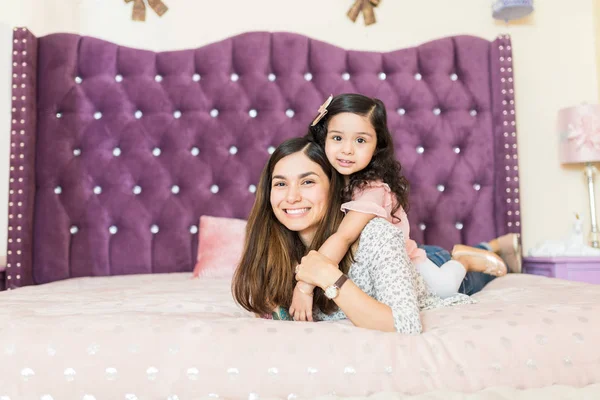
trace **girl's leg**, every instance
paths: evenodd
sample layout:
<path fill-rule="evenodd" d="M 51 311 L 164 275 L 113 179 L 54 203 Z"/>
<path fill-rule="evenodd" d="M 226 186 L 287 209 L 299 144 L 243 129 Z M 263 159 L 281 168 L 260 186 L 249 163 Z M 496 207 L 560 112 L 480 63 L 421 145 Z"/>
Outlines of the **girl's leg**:
<path fill-rule="evenodd" d="M 480 291 L 490 282 L 496 278 L 495 276 L 486 274 L 479 272 L 474 272 L 468 271 L 458 289 L 459 293 L 470 295 L 474 294 Z M 451 254 L 446 250 L 438 246 L 426 245 L 422 245 L 418 247 L 422 247 L 426 252 L 427 256 L 433 263 L 439 267 L 451 260 Z M 472 247 L 490 251 L 492 250 L 488 243 L 481 243 Z"/>
<path fill-rule="evenodd" d="M 433 293 L 442 298 L 446 298 L 457 294 L 463 280 L 467 272 L 465 268 L 460 262 L 453 260 L 448 261 L 439 267 L 431 260 L 429 259 L 416 265 L 418 270 Z"/>
<path fill-rule="evenodd" d="M 425 250 L 428 259 L 432 261 L 436 265 L 439 267 L 445 263 L 451 260 L 451 255 L 448 251 L 443 248 L 438 246 L 428 245 L 421 245 L 419 247 Z"/>
<path fill-rule="evenodd" d="M 503 260 L 496 254 L 490 251 L 474 247 L 462 245 L 454 245 L 452 252 L 452 258 L 463 264 L 468 271 L 481 272 L 497 276 L 504 276 L 507 272 L 507 267 Z"/>

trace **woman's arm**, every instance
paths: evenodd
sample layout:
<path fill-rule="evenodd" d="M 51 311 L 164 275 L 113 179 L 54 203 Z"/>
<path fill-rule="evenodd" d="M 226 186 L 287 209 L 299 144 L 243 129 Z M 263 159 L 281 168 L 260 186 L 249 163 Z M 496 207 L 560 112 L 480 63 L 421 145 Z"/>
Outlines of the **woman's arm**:
<path fill-rule="evenodd" d="M 378 301 L 369 296 L 365 293 L 351 280 L 347 280 L 338 293 L 338 295 L 334 300 L 355 326 L 389 332 L 395 331 L 393 320 L 392 310 L 389 306 Z M 298 271 L 297 278 L 303 280 L 310 280 L 313 285 L 321 287 L 324 290 L 338 280 L 342 273 L 334 262 L 316 251 L 312 251 L 303 258 Z"/>
<path fill-rule="evenodd" d="M 374 298 L 370 297 L 353 282 L 347 281 L 340 290 L 335 302 L 346 315 L 356 326 L 384 331 L 395 331 L 413 334 L 422 332 L 417 295 L 415 271 L 409 260 L 405 250 L 403 232 L 383 219 L 369 223 L 361 237 L 361 251 L 367 251 L 361 257 L 369 257 L 370 262 L 363 264 L 369 270 L 364 272 L 373 284 Z M 325 289 L 332 284 L 342 275 L 337 265 L 319 253 L 312 251 L 302 259 L 297 278 Z"/>

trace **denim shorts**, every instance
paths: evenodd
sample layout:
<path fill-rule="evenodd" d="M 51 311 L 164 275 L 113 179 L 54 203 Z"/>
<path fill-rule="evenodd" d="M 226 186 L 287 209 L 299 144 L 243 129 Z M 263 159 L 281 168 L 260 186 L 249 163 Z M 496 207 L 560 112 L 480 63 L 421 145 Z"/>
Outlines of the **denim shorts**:
<path fill-rule="evenodd" d="M 467 272 L 463 281 L 459 289 L 459 293 L 470 295 L 474 294 L 480 291 L 491 281 L 496 277 L 494 276 L 477 272 Z M 440 246 L 426 245 L 418 246 L 425 250 L 428 259 L 429 259 L 439 267 L 441 266 L 452 258 L 450 252 Z M 472 247 L 480 248 L 486 250 L 491 250 L 485 243 L 482 243 Z"/>

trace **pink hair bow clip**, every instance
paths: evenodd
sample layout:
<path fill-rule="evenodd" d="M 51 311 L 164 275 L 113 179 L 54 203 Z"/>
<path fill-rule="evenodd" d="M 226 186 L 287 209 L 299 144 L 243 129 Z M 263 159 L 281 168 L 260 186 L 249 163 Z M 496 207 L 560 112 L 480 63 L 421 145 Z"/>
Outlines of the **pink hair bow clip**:
<path fill-rule="evenodd" d="M 333 95 L 330 95 L 326 101 L 322 104 L 318 110 L 319 113 L 312 123 L 311 126 L 315 126 L 327 113 L 328 112 L 327 107 L 329 106 L 333 99 Z"/>

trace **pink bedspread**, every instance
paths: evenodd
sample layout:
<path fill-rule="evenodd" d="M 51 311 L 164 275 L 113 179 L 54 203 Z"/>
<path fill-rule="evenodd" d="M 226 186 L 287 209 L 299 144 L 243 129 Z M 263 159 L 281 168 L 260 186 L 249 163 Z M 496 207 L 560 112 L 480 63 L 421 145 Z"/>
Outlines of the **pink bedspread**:
<path fill-rule="evenodd" d="M 170 274 L 75 279 L 0 293 L 0 399 L 85 399 L 142 399 L 183 400 L 209 397 L 254 399 L 275 398 L 308 398 L 330 394 L 362 396 L 380 392 L 415 394 L 438 390 L 474 392 L 490 387 L 538 388 L 556 384 L 576 388 L 600 382 L 600 287 L 533 276 L 512 275 L 496 280 L 477 296 L 478 304 L 428 311 L 422 314 L 426 332 L 419 336 L 406 336 L 354 328 L 349 322 L 325 323 L 299 323 L 255 319 L 234 304 L 229 291 L 229 281 L 222 279 L 189 280 L 189 274 Z"/>

